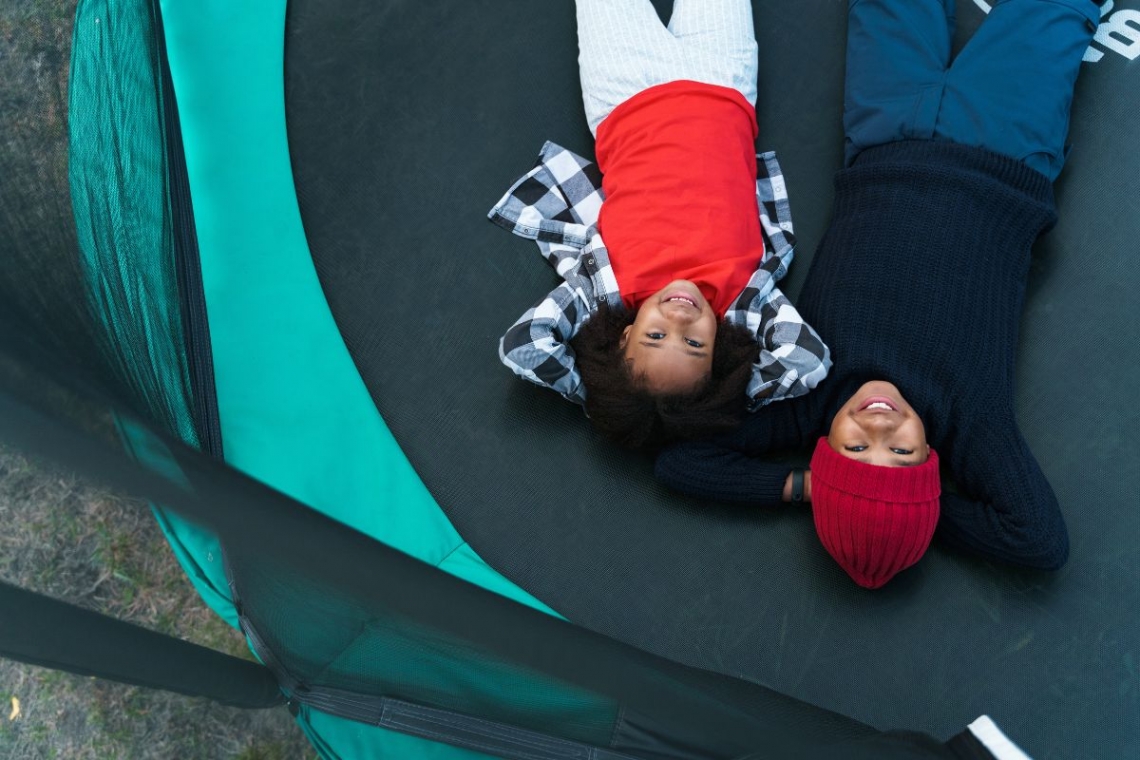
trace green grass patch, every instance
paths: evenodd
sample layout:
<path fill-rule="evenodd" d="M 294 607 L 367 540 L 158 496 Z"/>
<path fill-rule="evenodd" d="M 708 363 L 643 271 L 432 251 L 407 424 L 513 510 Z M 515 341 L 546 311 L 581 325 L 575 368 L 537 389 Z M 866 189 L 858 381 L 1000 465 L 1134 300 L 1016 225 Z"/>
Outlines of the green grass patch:
<path fill-rule="evenodd" d="M 40 468 L 25 458 L 0 447 L 0 579 L 227 653 L 253 659 L 241 636 L 206 607 L 184 575 L 146 505 L 86 485 L 66 475 Z M 130 759 L 134 760 L 240 758 L 247 760 L 291 760 L 316 756 L 285 709 L 250 711 L 220 706 L 205 700 L 104 681 L 0 659 L 0 758 Z M 13 697 L 19 700 L 20 715 L 9 720 Z"/>

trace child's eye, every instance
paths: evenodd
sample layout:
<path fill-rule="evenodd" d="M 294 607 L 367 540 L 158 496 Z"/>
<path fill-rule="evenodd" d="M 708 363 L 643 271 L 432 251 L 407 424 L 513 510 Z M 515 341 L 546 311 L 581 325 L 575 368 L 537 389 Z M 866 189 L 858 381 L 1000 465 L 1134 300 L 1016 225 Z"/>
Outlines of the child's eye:
<path fill-rule="evenodd" d="M 857 446 L 844 446 L 845 450 L 855 453 L 865 451 L 868 447 L 864 445 L 859 445 Z"/>
<path fill-rule="evenodd" d="M 685 338 L 685 342 L 689 345 L 696 348 L 702 348 L 704 344 L 699 341 Z"/>
<path fill-rule="evenodd" d="M 659 332 L 649 332 L 651 333 L 646 333 L 646 337 L 652 340 L 661 340 L 665 337 L 665 333 Z"/>
<path fill-rule="evenodd" d="M 910 450 L 899 448 L 892 448 L 891 451 L 896 454 L 902 456 L 906 456 L 912 454 L 914 450 Z"/>

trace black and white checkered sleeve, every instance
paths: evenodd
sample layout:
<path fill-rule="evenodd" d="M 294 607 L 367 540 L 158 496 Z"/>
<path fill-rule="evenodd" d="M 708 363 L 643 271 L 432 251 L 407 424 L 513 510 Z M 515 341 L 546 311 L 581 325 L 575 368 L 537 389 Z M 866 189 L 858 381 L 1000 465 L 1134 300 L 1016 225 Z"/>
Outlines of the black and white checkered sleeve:
<path fill-rule="evenodd" d="M 586 305 L 570 285 L 563 283 L 522 315 L 500 340 L 500 360 L 518 376 L 538 385 L 549 388 L 559 393 L 568 400 L 581 405 L 585 404 L 585 389 L 575 363 L 574 351 L 569 343 L 588 316 Z"/>
<path fill-rule="evenodd" d="M 762 324 L 756 335 L 760 350 L 748 388 L 748 392 L 753 410 L 773 401 L 803 395 L 817 386 L 826 376 L 832 364 L 829 350 L 815 330 L 805 322 L 797 310 L 779 289 L 774 288 L 761 306 Z"/>
<path fill-rule="evenodd" d="M 789 199 L 782 171 L 774 152 L 766 152 L 757 155 L 757 172 L 756 191 L 759 214 L 766 251 L 784 261 L 785 271 L 778 274 L 775 279 L 781 279 L 791 261 L 791 252 L 796 243 Z"/>
<path fill-rule="evenodd" d="M 802 395 L 814 388 L 827 374 L 831 366 L 829 349 L 775 284 L 785 276 L 794 256 L 795 237 L 788 196 L 781 169 L 774 153 L 768 152 L 757 155 L 757 199 L 765 249 L 765 259 L 725 315 L 726 321 L 743 326 L 753 334 L 759 346 L 759 353 L 747 391 L 750 411 L 777 400 Z"/>
<path fill-rule="evenodd" d="M 747 309 L 735 308 L 726 314 L 726 318 L 749 329 L 759 343 L 759 352 L 747 390 L 751 411 L 777 400 L 803 395 L 818 385 L 826 376 L 831 366 L 830 351 L 813 328 L 805 322 L 798 311 L 777 287 L 772 286 L 762 290 L 745 291 L 737 302 L 738 306 L 743 306 L 742 301 L 750 301 Z"/>
<path fill-rule="evenodd" d="M 552 142 L 547 142 L 540 151 L 536 165 L 526 174 L 516 180 L 487 215 L 492 222 L 518 236 L 536 241 L 543 255 L 551 266 L 562 275 L 577 263 L 577 256 L 592 236 L 603 199 L 600 175 L 595 164 Z"/>

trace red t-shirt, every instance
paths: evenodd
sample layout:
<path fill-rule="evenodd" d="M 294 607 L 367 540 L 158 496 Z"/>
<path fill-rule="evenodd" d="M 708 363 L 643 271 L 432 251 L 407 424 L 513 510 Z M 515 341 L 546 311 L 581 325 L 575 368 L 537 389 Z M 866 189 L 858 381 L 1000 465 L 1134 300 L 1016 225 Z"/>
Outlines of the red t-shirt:
<path fill-rule="evenodd" d="M 731 306 L 763 259 L 764 252 L 756 196 L 756 158 L 754 146 L 758 128 L 754 109 L 740 93 L 730 88 L 684 80 L 651 87 L 619 105 L 599 126 L 596 137 L 596 154 L 606 196 L 600 211 L 599 225 L 625 305 L 631 309 L 675 279 L 694 281 L 720 317 Z"/>

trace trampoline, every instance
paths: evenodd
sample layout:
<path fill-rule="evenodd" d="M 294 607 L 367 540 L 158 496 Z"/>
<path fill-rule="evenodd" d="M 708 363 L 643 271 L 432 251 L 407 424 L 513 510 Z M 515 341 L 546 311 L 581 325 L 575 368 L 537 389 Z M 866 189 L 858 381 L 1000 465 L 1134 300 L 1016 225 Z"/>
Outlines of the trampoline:
<path fill-rule="evenodd" d="M 849 718 L 820 718 L 840 738 L 900 727 L 947 738 L 987 713 L 1034 758 L 1140 756 L 1140 406 L 1130 397 L 1140 385 L 1140 314 L 1132 256 L 1140 227 L 1133 200 L 1140 189 L 1140 112 L 1134 95 L 1140 72 L 1140 4 L 1109 1 L 1079 81 L 1069 139 L 1074 146 L 1056 189 L 1061 222 L 1035 249 L 1018 355 L 1017 410 L 1023 432 L 1055 490 L 1071 534 L 1071 559 L 1058 573 L 1038 573 L 999 566 L 934 545 L 920 564 L 875 593 L 855 587 L 819 545 L 807 509 L 750 510 L 680 497 L 654 482 L 650 455 L 621 451 L 592 432 L 578 408 L 512 377 L 497 361 L 497 338 L 555 279 L 531 246 L 486 223 L 485 213 L 549 138 L 588 158 L 594 151 L 581 106 L 573 3 L 427 3 L 291 0 L 240 12 L 165 0 L 153 12 L 175 102 L 163 102 L 185 145 L 167 140 L 172 192 L 194 216 L 171 215 L 178 250 L 200 252 L 219 414 L 211 429 L 198 414 L 194 444 L 309 505 L 354 501 L 369 483 L 342 483 L 335 468 L 293 480 L 285 472 L 329 444 L 361 447 L 362 468 L 381 445 L 360 431 L 350 412 L 328 417 L 308 441 L 266 443 L 267 434 L 234 434 L 246 409 L 315 394 L 373 404 L 398 449 L 381 451 L 385 468 L 403 451 L 409 486 L 390 487 L 387 497 L 443 511 L 398 524 L 395 517 L 316 507 L 364 533 L 393 532 L 392 546 L 475 583 L 672 663 L 739 679 Z M 760 59 L 758 149 L 776 149 L 787 180 L 798 244 L 784 290 L 794 302 L 828 220 L 832 173 L 841 166 L 845 4 L 828 0 L 753 3 Z M 288 368 L 326 363 L 291 337 L 300 320 L 323 319 L 278 299 L 279 289 L 251 295 L 261 278 L 308 254 L 332 319 L 321 329 L 340 334 L 359 380 Z M 205 599 L 226 615 L 228 581 L 219 563 L 204 567 L 209 536 L 195 544 L 176 512 L 159 514 Z M 238 80 L 259 99 L 258 84 L 280 75 L 283 49 L 283 112 L 272 133 L 258 132 L 271 116 L 222 115 Z M 253 568 L 230 552 L 230 579 L 246 600 L 304 580 L 284 569 Z M 246 352 L 265 325 L 277 325 L 276 352 L 289 360 L 235 370 L 226 358 Z M 258 655 L 289 645 L 277 619 L 251 603 Z M 288 216 L 233 214 L 253 193 L 296 204 L 296 223 Z M 989 8 L 983 1 L 959 0 L 957 48 L 964 44 Z M 452 534 L 463 543 L 459 554 L 425 558 L 417 547 L 425 533 Z M 212 268 L 248 247 L 249 269 L 219 291 Z M 230 149 L 273 151 L 287 140 L 287 161 L 233 159 Z M 143 461 L 149 434 L 121 431 Z M 240 371 L 257 381 L 241 393 L 228 391 Z M 327 744 L 327 756 L 358 756 Z"/>
<path fill-rule="evenodd" d="M 1136 642 L 1137 540 L 1140 530 L 1137 440 L 1125 420 L 1137 418 L 1127 395 L 1140 384 L 1137 298 L 1126 283 L 1138 216 L 1112 209 L 1136 180 L 1135 160 L 1105 148 L 1138 130 L 1135 103 L 1122 95 L 1137 67 L 1114 47 L 1083 70 L 1070 134 L 1074 149 L 1058 186 L 1059 226 L 1038 246 L 1018 360 L 1018 412 L 1025 434 L 1058 494 L 1073 538 L 1073 558 L 1056 575 L 1018 572 L 935 548 L 925 562 L 880 594 L 857 592 L 819 547 L 806 512 L 759 513 L 684 500 L 653 484 L 647 460 L 618 453 L 591 433 L 577 410 L 506 375 L 493 354 L 497 336 L 553 281 L 530 247 L 472 219 L 526 166 L 546 138 L 592 156 L 576 81 L 576 45 L 572 7 L 549 8 L 541 25 L 518 21 L 510 10 L 475 4 L 447 13 L 449 61 L 419 40 L 442 20 L 427 16 L 403 24 L 354 18 L 349 6 L 306 13 L 294 2 L 286 63 L 290 144 L 306 234 L 333 312 L 376 403 L 411 461 L 466 539 L 493 565 L 573 621 L 683 662 L 749 678 L 879 726 L 916 726 L 944 736 L 975 714 L 989 712 L 1036 756 L 1125 756 L 1108 726 L 1135 732 L 1139 703 L 1127 669 Z M 840 166 L 844 18 L 841 5 L 758 5 L 754 10 L 760 47 L 759 143 L 777 149 L 786 173 L 799 242 L 790 278 L 793 297 L 827 221 L 831 173 Z M 1072 360 L 1090 345 L 1113 366 L 1077 369 Z M 984 17 L 980 7 L 960 3 L 960 33 L 965 36 Z M 387 287 L 394 268 L 416 285 L 406 296 Z M 381 96 L 362 102 L 356 75 L 376 83 Z M 379 251 L 361 242 L 391 238 L 400 229 L 400 243 Z M 447 93 L 453 111 L 442 112 L 425 92 Z M 353 137 L 329 135 L 327 125 L 340 123 Z M 405 76 L 383 77 L 394 59 Z"/>

